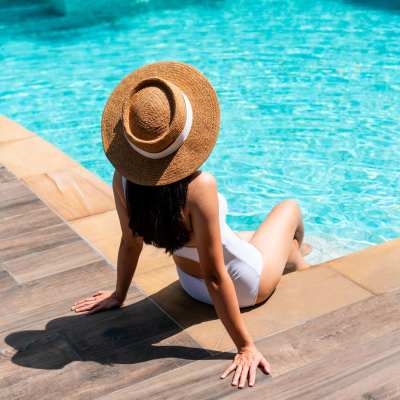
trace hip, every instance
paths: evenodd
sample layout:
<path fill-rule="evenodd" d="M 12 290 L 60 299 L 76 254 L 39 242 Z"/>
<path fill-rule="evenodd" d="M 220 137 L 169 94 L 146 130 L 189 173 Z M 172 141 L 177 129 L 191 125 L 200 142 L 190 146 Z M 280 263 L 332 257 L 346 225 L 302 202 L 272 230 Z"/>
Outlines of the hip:
<path fill-rule="evenodd" d="M 240 307 L 246 307 L 255 305 L 258 302 L 260 281 L 263 268 L 263 260 L 261 252 L 253 246 L 251 246 L 250 254 L 248 254 L 247 260 L 235 257 L 230 260 L 226 265 L 227 271 L 233 282 Z M 176 267 L 180 283 L 185 292 L 195 299 L 208 304 L 213 304 L 203 277 L 194 275 L 189 272 L 177 262 Z"/>

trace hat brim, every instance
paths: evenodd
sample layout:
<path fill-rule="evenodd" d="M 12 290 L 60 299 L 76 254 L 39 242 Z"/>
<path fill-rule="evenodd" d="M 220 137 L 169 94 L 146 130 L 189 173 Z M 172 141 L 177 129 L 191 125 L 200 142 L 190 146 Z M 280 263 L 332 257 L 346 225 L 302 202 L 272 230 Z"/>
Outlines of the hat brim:
<path fill-rule="evenodd" d="M 214 89 L 208 79 L 192 66 L 184 63 L 169 61 L 165 61 L 152 64 L 148 64 L 130 73 L 115 87 L 106 104 L 103 112 L 101 125 L 103 146 L 105 154 L 114 167 L 130 181 L 144 185 L 165 185 L 184 178 L 189 175 L 205 162 L 216 143 L 220 125 L 220 112 L 217 96 Z M 151 159 L 140 154 L 131 147 L 125 137 L 122 119 L 122 108 L 125 100 L 134 86 L 142 80 L 152 77 L 157 77 L 166 79 L 178 86 L 186 95 L 189 99 L 193 110 L 193 120 L 191 130 L 187 138 L 177 151 L 161 159 Z"/>

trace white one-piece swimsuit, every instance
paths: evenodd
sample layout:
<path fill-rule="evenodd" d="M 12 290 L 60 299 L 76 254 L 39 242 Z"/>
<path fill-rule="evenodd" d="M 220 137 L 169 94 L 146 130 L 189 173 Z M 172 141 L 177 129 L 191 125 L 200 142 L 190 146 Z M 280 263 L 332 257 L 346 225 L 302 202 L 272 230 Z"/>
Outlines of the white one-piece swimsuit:
<path fill-rule="evenodd" d="M 243 307 L 253 306 L 256 301 L 258 293 L 260 277 L 263 266 L 263 258 L 261 252 L 255 246 L 244 239 L 240 238 L 229 226 L 226 221 L 226 217 L 228 210 L 227 201 L 221 193 L 218 193 L 219 207 L 219 218 L 224 260 L 227 270 L 234 284 L 240 308 Z M 204 279 L 188 274 L 177 265 L 176 268 L 181 286 L 187 294 L 199 301 L 212 305 L 213 302 L 210 296 L 206 285 Z M 184 257 L 199 262 L 199 257 L 197 248 L 184 246 L 174 251 L 174 255 Z M 126 192 L 126 177 L 122 176 L 122 182 L 124 190 L 124 195 Z"/>

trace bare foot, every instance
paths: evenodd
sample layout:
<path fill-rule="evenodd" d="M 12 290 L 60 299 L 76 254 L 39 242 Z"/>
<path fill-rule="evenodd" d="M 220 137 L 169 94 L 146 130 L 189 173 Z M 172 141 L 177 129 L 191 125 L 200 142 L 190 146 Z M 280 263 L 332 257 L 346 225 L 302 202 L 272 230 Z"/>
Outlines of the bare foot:
<path fill-rule="evenodd" d="M 304 243 L 303 242 L 300 248 L 300 251 L 303 257 L 306 256 L 312 252 L 313 248 L 310 244 Z"/>
<path fill-rule="evenodd" d="M 283 274 L 291 273 L 291 272 L 304 270 L 310 268 L 311 265 L 306 263 L 304 261 L 299 264 L 297 264 L 290 262 L 287 263 L 284 269 Z"/>
<path fill-rule="evenodd" d="M 304 262 L 302 264 L 297 266 L 296 270 L 299 271 L 307 269 L 311 267 L 311 265 Z"/>
<path fill-rule="evenodd" d="M 284 274 L 290 273 L 296 271 L 296 269 L 297 269 L 295 264 L 290 262 L 288 262 L 285 267 L 283 273 Z"/>
<path fill-rule="evenodd" d="M 302 258 L 306 255 L 310 254 L 312 250 L 312 246 L 306 243 L 302 243 L 299 250 L 298 242 L 295 238 L 293 241 L 293 247 L 292 252 L 288 261 L 284 269 L 283 274 L 291 272 L 303 270 L 308 269 L 311 265 L 305 262 L 306 261 Z"/>

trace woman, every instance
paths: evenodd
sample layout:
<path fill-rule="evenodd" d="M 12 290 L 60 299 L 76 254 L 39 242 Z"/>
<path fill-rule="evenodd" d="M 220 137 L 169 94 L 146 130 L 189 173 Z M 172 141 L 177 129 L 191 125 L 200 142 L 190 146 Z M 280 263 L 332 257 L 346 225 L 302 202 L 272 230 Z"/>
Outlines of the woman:
<path fill-rule="evenodd" d="M 144 242 L 160 247 L 173 256 L 182 287 L 191 296 L 200 301 L 213 304 L 218 315 L 238 349 L 232 364 L 222 374 L 221 379 L 235 370 L 232 384 L 242 388 L 248 378 L 250 386 L 254 385 L 257 366 L 265 373 L 271 373 L 270 364 L 257 349 L 241 318 L 240 307 L 252 306 L 264 301 L 271 295 L 279 281 L 286 265 L 290 263 L 298 269 L 307 268 L 300 249 L 303 238 L 303 226 L 301 213 L 296 201 L 286 200 L 275 206 L 253 235 L 245 241 L 230 229 L 225 220 L 227 206 L 225 198 L 218 192 L 215 178 L 209 173 L 202 172 L 199 167 L 208 157 L 216 143 L 220 121 L 220 114 L 216 93 L 208 80 L 192 66 L 176 62 L 162 62 L 144 66 L 132 72 L 116 86 L 105 107 L 102 120 L 102 136 L 105 153 L 115 168 L 113 188 L 122 234 L 118 257 L 116 291 L 99 291 L 91 297 L 78 302 L 71 308 L 77 312 L 87 311 L 91 313 L 120 306 L 124 303 Z"/>

